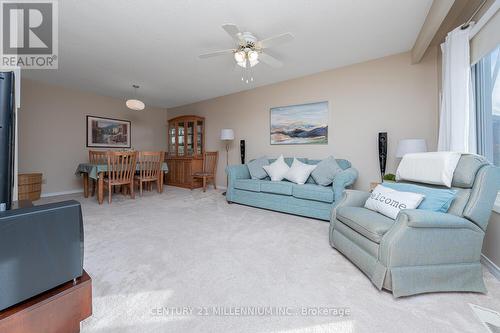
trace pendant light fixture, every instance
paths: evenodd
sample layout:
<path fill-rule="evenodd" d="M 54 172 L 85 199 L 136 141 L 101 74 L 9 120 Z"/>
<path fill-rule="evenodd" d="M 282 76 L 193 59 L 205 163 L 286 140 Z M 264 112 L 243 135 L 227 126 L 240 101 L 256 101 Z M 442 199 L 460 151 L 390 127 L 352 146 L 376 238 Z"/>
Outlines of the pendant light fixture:
<path fill-rule="evenodd" d="M 134 84 L 132 87 L 134 88 L 134 98 L 126 101 L 126 106 L 130 109 L 135 111 L 139 111 L 144 110 L 145 106 L 145 104 L 137 98 L 137 91 L 140 87 L 139 86 Z"/>

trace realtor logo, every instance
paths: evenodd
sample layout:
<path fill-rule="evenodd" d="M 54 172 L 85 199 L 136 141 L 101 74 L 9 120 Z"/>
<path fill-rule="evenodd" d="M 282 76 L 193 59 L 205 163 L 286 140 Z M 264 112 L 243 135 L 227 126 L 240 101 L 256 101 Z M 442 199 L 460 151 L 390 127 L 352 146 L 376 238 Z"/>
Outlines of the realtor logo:
<path fill-rule="evenodd" d="M 0 52 L 1 60 L 0 67 L 19 67 L 25 69 L 57 69 L 58 63 L 58 4 L 56 0 L 0 0 L 0 16 L 2 20 L 0 35 Z"/>

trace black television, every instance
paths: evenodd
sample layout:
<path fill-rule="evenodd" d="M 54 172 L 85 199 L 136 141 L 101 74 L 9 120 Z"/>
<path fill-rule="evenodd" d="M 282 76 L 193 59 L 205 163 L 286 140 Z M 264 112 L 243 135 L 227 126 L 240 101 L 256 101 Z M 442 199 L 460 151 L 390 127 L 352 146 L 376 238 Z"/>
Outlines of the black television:
<path fill-rule="evenodd" d="M 15 76 L 13 72 L 0 72 L 0 211 L 11 209 L 14 180 L 14 151 L 15 121 Z"/>
<path fill-rule="evenodd" d="M 83 224 L 80 203 L 73 200 L 10 210 L 0 213 L 0 311 L 18 303 L 82 276 L 83 272 L 83 261 L 84 241 Z"/>

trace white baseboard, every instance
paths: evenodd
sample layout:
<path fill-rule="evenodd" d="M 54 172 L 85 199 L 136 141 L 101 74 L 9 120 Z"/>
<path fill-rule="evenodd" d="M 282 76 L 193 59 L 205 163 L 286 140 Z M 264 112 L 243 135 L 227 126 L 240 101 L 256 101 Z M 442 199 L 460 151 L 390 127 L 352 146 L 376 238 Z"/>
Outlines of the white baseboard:
<path fill-rule="evenodd" d="M 83 193 L 83 189 L 74 189 L 76 190 L 71 190 L 67 191 L 57 192 L 43 193 L 42 192 L 41 197 L 50 197 L 64 195 L 74 194 L 79 193 Z"/>
<path fill-rule="evenodd" d="M 500 268 L 493 262 L 487 257 L 483 254 L 481 254 L 481 261 L 494 276 L 499 280 L 500 280 Z"/>

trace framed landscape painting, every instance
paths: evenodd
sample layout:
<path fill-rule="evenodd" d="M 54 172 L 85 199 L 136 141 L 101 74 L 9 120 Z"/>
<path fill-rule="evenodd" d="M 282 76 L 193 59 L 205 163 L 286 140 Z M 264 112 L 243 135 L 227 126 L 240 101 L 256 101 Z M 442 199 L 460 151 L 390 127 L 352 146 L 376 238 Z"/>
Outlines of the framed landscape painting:
<path fill-rule="evenodd" d="M 87 116 L 87 147 L 106 148 L 131 148 L 131 121 L 91 116 Z"/>
<path fill-rule="evenodd" d="M 270 137 L 271 145 L 309 144 L 328 144 L 328 129 L 329 111 L 328 102 L 321 102 L 298 105 L 270 108 Z"/>

